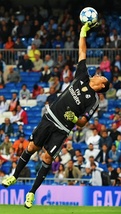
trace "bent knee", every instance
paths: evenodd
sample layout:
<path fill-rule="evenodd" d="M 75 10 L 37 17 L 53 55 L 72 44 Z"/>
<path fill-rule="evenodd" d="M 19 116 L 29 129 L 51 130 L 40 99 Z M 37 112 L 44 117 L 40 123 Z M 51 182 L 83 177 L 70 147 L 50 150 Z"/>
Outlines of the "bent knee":
<path fill-rule="evenodd" d="M 28 151 L 33 153 L 39 150 L 40 148 L 35 145 L 34 142 L 30 142 L 27 149 L 28 149 Z"/>
<path fill-rule="evenodd" d="M 50 164 L 52 163 L 52 158 L 46 151 L 43 155 L 42 159 L 45 163 Z"/>

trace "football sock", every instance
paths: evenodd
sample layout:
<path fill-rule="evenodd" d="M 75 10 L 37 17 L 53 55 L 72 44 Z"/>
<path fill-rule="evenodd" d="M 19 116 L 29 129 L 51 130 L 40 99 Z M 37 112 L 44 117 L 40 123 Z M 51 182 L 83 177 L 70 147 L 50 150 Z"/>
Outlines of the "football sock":
<path fill-rule="evenodd" d="M 20 173 L 25 166 L 28 162 L 30 158 L 33 153 L 28 152 L 28 150 L 25 150 L 20 157 L 20 158 L 17 165 L 15 172 L 13 175 L 16 179 L 18 178 Z"/>
<path fill-rule="evenodd" d="M 51 164 L 47 164 L 44 162 L 42 162 L 42 165 L 39 171 L 38 170 L 38 174 L 34 183 L 31 190 L 28 192 L 31 192 L 35 194 L 36 191 L 43 181 L 48 173 L 50 169 Z"/>

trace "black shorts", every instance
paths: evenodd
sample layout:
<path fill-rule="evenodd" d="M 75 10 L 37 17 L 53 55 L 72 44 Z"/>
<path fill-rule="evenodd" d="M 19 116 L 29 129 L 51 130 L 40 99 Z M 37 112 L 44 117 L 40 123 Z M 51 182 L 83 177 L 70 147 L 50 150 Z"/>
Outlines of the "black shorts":
<path fill-rule="evenodd" d="M 45 115 L 42 119 L 42 120 L 34 130 L 31 137 L 30 136 L 30 141 L 32 140 L 36 146 L 40 147 L 41 149 L 43 146 L 52 157 L 56 157 L 58 154 L 64 141 L 67 137 L 67 133 L 66 132 L 61 130 L 57 127 L 55 126 L 53 122 L 49 121 L 46 117 Z"/>

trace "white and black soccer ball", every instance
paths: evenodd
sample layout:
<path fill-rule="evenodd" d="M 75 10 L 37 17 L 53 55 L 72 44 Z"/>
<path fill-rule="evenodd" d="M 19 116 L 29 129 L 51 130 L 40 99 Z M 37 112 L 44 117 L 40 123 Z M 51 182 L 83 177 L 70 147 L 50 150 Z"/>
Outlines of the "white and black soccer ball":
<path fill-rule="evenodd" d="M 82 24 L 86 24 L 84 23 L 88 22 L 91 24 L 89 25 L 96 23 L 98 19 L 98 14 L 96 10 L 94 8 L 90 7 L 87 7 L 83 9 L 80 13 L 80 22 L 81 20 Z"/>

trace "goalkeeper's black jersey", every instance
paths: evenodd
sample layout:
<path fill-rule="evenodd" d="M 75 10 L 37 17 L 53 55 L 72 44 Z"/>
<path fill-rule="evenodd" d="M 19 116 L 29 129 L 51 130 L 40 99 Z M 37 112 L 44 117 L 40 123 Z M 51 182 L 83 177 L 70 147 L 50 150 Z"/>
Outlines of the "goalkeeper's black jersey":
<path fill-rule="evenodd" d="M 87 71 L 86 64 L 86 60 L 83 60 L 78 63 L 77 68 L 74 79 L 71 83 L 66 89 L 56 100 L 50 107 L 51 110 L 58 120 L 66 127 L 70 130 L 74 127 L 74 124 L 72 122 L 68 121 L 64 118 L 64 114 L 68 109 L 74 112 L 77 117 L 87 116 L 86 117 L 88 121 L 94 113 L 98 107 L 99 103 L 98 95 L 95 92 L 89 85 L 89 75 Z M 54 119 L 47 114 L 47 117 L 52 120 Z"/>

